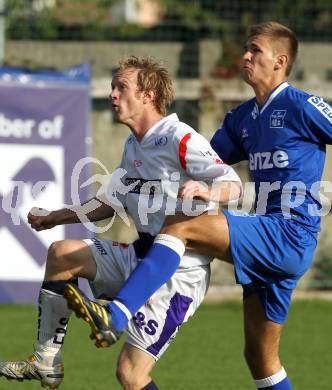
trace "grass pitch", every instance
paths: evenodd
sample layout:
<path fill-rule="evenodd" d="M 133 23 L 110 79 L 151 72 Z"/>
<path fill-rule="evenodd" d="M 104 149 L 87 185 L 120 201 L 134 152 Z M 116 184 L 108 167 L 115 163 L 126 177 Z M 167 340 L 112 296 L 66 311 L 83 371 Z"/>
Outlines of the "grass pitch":
<path fill-rule="evenodd" d="M 182 328 L 176 339 L 154 369 L 153 377 L 161 390 L 255 390 L 243 358 L 242 304 L 238 302 L 226 302 L 219 304 L 204 304 L 187 325 Z M 281 354 L 283 362 L 292 381 L 294 390 L 332 390 L 332 302 L 312 300 L 310 301 L 293 301 L 288 323 L 284 331 Z M 114 376 L 117 357 L 122 344 L 103 350 L 97 349 L 89 339 L 89 327 L 82 321 L 73 316 L 70 323 L 64 350 L 65 378 L 60 390 L 110 390 L 121 389 Z M 36 307 L 0 305 L 1 336 L 0 341 L 0 360 L 15 360 L 25 358 L 33 351 L 33 345 L 35 341 L 37 312 Z M 9 381 L 0 377 L 0 390 L 41 389 L 39 383 L 35 381 L 21 383 Z"/>

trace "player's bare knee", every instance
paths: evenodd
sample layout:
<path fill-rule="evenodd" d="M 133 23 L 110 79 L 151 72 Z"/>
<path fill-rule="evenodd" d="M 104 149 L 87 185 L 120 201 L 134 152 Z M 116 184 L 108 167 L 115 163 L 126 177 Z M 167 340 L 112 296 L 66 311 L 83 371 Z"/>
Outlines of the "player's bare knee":
<path fill-rule="evenodd" d="M 123 356 L 120 356 L 117 367 L 116 376 L 119 382 L 123 388 L 128 389 L 140 389 L 151 379 L 142 369 L 137 366 L 129 359 Z"/>
<path fill-rule="evenodd" d="M 68 259 L 66 255 L 66 249 L 67 245 L 65 240 L 60 240 L 62 241 L 57 241 L 52 243 L 49 248 L 48 251 L 47 260 L 47 264 L 46 266 L 49 271 L 52 270 L 58 270 L 56 271 L 62 270 L 67 268 Z"/>
<path fill-rule="evenodd" d="M 54 242 L 49 246 L 47 258 L 48 262 L 57 261 L 63 257 L 64 250 L 64 246 L 66 245 L 64 240 L 60 240 L 62 241 L 56 241 Z"/>
<path fill-rule="evenodd" d="M 127 364 L 119 364 L 117 368 L 116 375 L 119 382 L 123 388 L 128 389 L 139 389 L 142 387 L 142 383 L 144 383 L 144 378 L 142 374 L 137 370 L 133 369 L 133 367 Z"/>

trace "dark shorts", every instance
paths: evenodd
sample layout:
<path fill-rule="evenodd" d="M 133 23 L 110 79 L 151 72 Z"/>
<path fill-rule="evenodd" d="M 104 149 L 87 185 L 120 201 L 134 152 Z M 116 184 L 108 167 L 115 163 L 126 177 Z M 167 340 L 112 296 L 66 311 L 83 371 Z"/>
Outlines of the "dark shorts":
<path fill-rule="evenodd" d="M 228 211 L 224 211 L 228 223 L 230 235 L 230 248 L 234 263 L 236 281 L 243 286 L 244 296 L 257 292 L 265 309 L 266 315 L 268 319 L 277 323 L 284 323 L 286 320 L 292 293 L 300 278 L 308 269 L 312 261 L 317 242 L 315 235 L 304 228 L 301 224 L 293 219 L 287 220 L 280 214 L 262 215 L 250 214 Z"/>

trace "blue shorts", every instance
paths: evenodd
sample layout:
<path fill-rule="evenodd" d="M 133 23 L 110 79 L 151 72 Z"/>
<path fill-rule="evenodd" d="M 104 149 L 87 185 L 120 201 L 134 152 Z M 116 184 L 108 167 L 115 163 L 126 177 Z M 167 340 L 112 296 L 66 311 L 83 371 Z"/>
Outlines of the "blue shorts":
<path fill-rule="evenodd" d="M 230 249 L 234 264 L 236 282 L 243 286 L 245 296 L 253 292 L 257 292 L 264 307 L 267 318 L 275 323 L 284 323 L 286 320 L 292 293 L 300 278 L 308 269 L 311 263 L 317 243 L 316 236 L 294 219 L 284 219 L 282 214 L 259 215 L 255 214 L 247 214 L 230 211 L 224 211 L 229 226 L 230 242 Z"/>

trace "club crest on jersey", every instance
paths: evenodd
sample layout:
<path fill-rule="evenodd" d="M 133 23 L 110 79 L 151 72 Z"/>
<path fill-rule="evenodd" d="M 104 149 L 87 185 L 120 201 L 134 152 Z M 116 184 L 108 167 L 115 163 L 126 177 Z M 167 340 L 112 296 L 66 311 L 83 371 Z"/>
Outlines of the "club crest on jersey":
<path fill-rule="evenodd" d="M 136 160 L 135 158 L 134 162 L 133 162 L 135 167 L 139 167 L 142 166 L 142 161 L 140 160 Z"/>
<path fill-rule="evenodd" d="M 243 128 L 241 131 L 241 138 L 243 139 L 248 137 L 249 136 L 248 131 L 246 128 Z"/>
<path fill-rule="evenodd" d="M 166 136 L 162 136 L 155 139 L 155 146 L 165 146 L 168 142 L 168 140 Z"/>
<path fill-rule="evenodd" d="M 284 126 L 284 119 L 286 115 L 287 111 L 288 110 L 273 110 L 272 114 L 270 116 L 270 128 L 283 128 Z"/>

